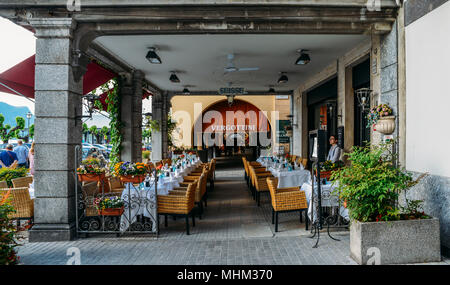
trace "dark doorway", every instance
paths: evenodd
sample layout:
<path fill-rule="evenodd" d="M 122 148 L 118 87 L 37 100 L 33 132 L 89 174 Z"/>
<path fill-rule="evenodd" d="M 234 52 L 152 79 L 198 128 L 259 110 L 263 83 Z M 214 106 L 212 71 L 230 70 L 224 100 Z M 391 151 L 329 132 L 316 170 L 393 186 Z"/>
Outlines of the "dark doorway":
<path fill-rule="evenodd" d="M 367 127 L 368 120 L 367 118 L 368 106 L 364 112 L 363 112 L 361 107 L 356 96 L 355 96 L 354 107 L 355 105 L 354 114 L 354 146 L 362 146 L 369 142 L 370 142 L 370 127 Z M 353 85 L 353 91 L 357 90 L 361 88 L 370 88 L 370 58 L 361 63 L 355 66 L 352 71 Z M 367 105 L 370 106 L 370 100 Z"/>
<path fill-rule="evenodd" d="M 333 135 L 337 135 L 337 76 L 316 87 L 307 93 L 308 115 L 308 131 L 319 129 L 327 131 L 327 136 Z M 326 149 L 329 150 L 329 144 Z"/>

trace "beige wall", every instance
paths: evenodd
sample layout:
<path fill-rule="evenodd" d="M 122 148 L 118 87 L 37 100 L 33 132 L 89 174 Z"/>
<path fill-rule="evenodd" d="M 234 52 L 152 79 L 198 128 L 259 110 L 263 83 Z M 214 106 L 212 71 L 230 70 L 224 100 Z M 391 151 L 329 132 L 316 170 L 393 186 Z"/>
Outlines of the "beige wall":
<path fill-rule="evenodd" d="M 178 126 L 174 134 L 174 144 L 177 146 L 191 146 L 192 142 L 192 130 L 195 122 L 206 108 L 218 102 L 226 99 L 226 96 L 197 96 L 187 95 L 183 96 L 176 96 L 171 99 L 172 111 L 172 116 L 177 122 Z M 280 100 L 276 100 L 274 96 L 263 95 L 259 96 L 251 96 L 236 96 L 235 99 L 243 100 L 254 105 L 259 109 L 266 112 L 267 116 L 272 128 L 272 137 L 275 138 L 275 126 L 274 122 L 279 119 L 286 119 L 290 112 L 290 99 Z M 272 115 L 272 111 L 278 111 L 279 116 L 277 117 Z"/>

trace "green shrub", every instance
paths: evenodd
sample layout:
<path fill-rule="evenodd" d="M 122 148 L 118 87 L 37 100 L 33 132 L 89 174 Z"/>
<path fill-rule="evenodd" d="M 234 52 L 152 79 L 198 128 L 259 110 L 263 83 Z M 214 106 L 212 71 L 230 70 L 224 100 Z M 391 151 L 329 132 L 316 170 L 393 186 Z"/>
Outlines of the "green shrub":
<path fill-rule="evenodd" d="M 142 153 L 143 159 L 150 159 L 150 151 L 143 151 Z"/>
<path fill-rule="evenodd" d="M 412 175 L 401 169 L 396 167 L 395 163 L 397 156 L 392 153 L 392 146 L 393 142 L 377 146 L 353 147 L 353 151 L 348 154 L 348 158 L 351 162 L 351 166 L 342 168 L 333 172 L 332 179 L 338 181 L 337 189 L 340 193 L 340 198 L 344 203 L 349 211 L 350 218 L 362 222 L 387 221 L 397 220 L 401 219 L 403 215 L 400 211 L 405 209 L 398 206 L 398 202 L 399 194 L 417 183 L 420 179 L 413 181 Z M 422 201 L 405 201 L 411 205 L 413 210 L 417 208 Z"/>
<path fill-rule="evenodd" d="M 16 241 L 16 228 L 8 217 L 8 215 L 15 212 L 12 206 L 0 196 L 0 265 L 14 265 L 18 263 L 19 259 L 14 248 L 18 246 L 18 244 Z"/>
<path fill-rule="evenodd" d="M 11 187 L 13 186 L 11 180 L 16 178 L 25 177 L 26 177 L 28 173 L 28 169 L 24 168 L 18 168 L 14 169 L 6 168 L 0 168 L 0 181 L 5 181 L 7 182 L 9 187 Z"/>

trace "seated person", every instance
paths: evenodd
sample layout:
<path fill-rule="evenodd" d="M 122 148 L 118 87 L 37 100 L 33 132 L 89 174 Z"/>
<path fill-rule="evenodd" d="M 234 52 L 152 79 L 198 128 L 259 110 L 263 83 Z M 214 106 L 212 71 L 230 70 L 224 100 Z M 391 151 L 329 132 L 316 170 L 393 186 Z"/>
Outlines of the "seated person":
<path fill-rule="evenodd" d="M 328 154 L 327 159 L 328 160 L 334 163 L 340 160 L 341 152 L 342 150 L 338 147 L 337 142 L 338 142 L 335 136 L 333 135 L 331 135 L 329 139 L 329 141 L 331 145 L 331 147 Z"/>

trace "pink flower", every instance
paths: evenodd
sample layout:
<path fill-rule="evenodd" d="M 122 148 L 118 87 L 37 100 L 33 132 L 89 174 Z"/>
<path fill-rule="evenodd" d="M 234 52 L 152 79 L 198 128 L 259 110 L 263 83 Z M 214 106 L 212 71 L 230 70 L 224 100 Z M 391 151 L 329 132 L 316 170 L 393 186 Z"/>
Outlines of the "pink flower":
<path fill-rule="evenodd" d="M 388 112 L 385 112 L 386 117 L 388 114 Z"/>

